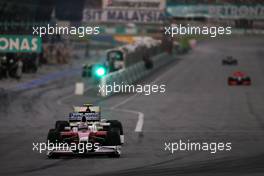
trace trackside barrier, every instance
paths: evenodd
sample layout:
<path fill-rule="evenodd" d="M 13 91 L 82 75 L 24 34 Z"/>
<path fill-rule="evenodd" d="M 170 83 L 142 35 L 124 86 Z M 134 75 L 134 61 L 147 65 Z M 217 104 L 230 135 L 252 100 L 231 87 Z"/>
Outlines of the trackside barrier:
<path fill-rule="evenodd" d="M 102 78 L 99 83 L 100 87 L 112 86 L 113 88 L 114 84 L 118 85 L 125 84 L 131 84 L 139 80 L 150 73 L 154 71 L 158 68 L 172 61 L 172 57 L 166 53 L 163 53 L 159 55 L 152 58 L 153 62 L 153 68 L 151 69 L 146 69 L 145 67 L 145 63 L 142 61 L 127 68 L 111 73 Z M 104 88 L 100 93 L 103 97 L 109 96 L 113 94 L 113 92 L 109 93 L 106 92 Z"/>

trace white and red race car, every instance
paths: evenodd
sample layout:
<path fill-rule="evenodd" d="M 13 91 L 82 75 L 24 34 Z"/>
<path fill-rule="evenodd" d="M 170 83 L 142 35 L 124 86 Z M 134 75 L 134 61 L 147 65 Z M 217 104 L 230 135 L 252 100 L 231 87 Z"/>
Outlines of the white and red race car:
<path fill-rule="evenodd" d="M 81 107 L 74 107 L 74 112 L 70 113 L 68 121 L 57 121 L 54 129 L 50 129 L 48 134 L 47 141 L 47 156 L 50 158 L 57 158 L 61 156 L 70 155 L 79 155 L 98 154 L 102 154 L 107 155 L 110 157 L 120 157 L 121 153 L 121 145 L 124 144 L 124 137 L 122 125 L 118 120 L 111 120 L 101 119 L 100 108 L 97 106 L 85 105 Z"/>

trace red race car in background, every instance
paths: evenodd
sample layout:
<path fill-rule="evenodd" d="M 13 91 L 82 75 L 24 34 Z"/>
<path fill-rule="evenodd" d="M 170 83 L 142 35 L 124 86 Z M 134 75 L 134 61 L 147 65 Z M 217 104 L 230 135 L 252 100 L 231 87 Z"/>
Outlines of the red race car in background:
<path fill-rule="evenodd" d="M 234 72 L 232 76 L 228 77 L 228 85 L 232 86 L 235 85 L 243 85 L 247 86 L 251 85 L 251 78 L 244 73 L 240 71 L 236 71 L 238 72 Z"/>

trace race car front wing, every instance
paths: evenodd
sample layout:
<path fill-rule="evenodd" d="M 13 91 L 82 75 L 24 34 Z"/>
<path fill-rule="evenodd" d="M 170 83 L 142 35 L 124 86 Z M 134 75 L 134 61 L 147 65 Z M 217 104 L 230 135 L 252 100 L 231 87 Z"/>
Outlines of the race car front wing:
<path fill-rule="evenodd" d="M 57 156 L 74 155 L 107 155 L 113 155 L 120 156 L 121 154 L 121 146 L 100 146 L 95 150 L 83 152 L 78 152 L 70 150 L 72 149 L 58 148 L 50 150 L 47 150 L 46 155 L 50 158 L 52 158 L 52 156 Z"/>

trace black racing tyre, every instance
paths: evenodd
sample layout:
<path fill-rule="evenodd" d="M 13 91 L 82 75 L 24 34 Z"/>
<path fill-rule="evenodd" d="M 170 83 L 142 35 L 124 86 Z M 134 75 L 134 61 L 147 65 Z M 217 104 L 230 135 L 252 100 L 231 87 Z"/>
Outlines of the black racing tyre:
<path fill-rule="evenodd" d="M 60 134 L 57 130 L 53 129 L 50 129 L 48 133 L 47 140 L 49 143 L 50 147 L 51 147 L 57 144 L 57 143 L 61 142 L 60 135 Z M 54 153 L 50 153 L 48 156 L 49 159 L 58 159 L 59 157 L 59 155 Z"/>
<path fill-rule="evenodd" d="M 50 142 L 48 143 L 55 143 L 53 144 L 60 142 L 60 134 L 57 130 L 53 129 L 50 129 L 48 133 L 47 140 L 48 141 Z"/>
<path fill-rule="evenodd" d="M 110 123 L 110 125 L 109 129 L 114 128 L 118 128 L 120 131 L 120 135 L 121 135 L 125 134 L 123 132 L 123 128 L 121 122 L 117 120 L 107 120 L 107 123 Z"/>
<path fill-rule="evenodd" d="M 55 125 L 55 129 L 60 132 L 64 130 L 65 128 L 65 127 L 69 126 L 69 122 L 67 121 L 56 121 Z"/>
<path fill-rule="evenodd" d="M 114 146 L 121 145 L 120 134 L 120 129 L 118 128 L 110 128 L 107 133 L 106 141 L 105 145 L 110 146 Z"/>

